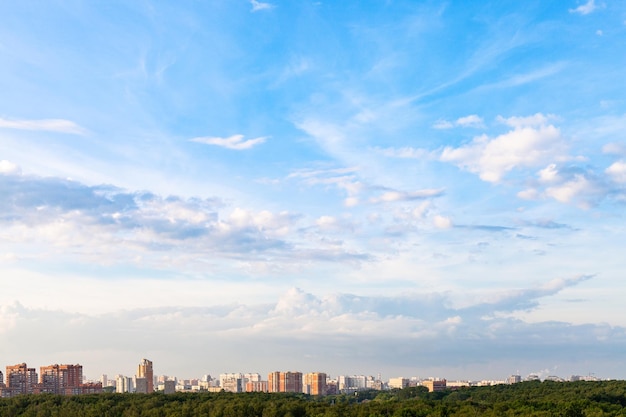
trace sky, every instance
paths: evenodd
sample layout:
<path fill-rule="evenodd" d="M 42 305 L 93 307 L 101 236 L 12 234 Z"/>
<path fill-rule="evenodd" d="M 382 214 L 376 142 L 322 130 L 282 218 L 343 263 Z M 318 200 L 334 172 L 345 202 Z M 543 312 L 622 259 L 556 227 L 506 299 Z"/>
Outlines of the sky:
<path fill-rule="evenodd" d="M 195 377 L 229 372 L 318 371 L 330 374 L 435 377 L 454 379 L 503 379 L 512 374 L 581 375 L 626 379 L 626 257 L 626 3 L 620 0 L 510 1 L 347 0 L 343 1 L 240 0 L 130 1 L 27 0 L 0 3 L 0 367 L 25 362 L 32 368 L 57 363 L 81 363 L 87 376 L 134 374 L 142 358 L 153 360 L 155 374 Z"/>

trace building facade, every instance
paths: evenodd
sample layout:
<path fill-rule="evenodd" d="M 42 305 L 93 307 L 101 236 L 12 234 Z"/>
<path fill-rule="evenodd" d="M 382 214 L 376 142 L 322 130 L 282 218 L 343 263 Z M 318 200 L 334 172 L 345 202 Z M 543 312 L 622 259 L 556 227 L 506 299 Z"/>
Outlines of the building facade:
<path fill-rule="evenodd" d="M 401 377 L 397 377 L 395 378 L 390 378 L 388 382 L 388 384 L 389 388 L 394 389 L 402 389 L 409 386 L 409 379 L 407 378 Z"/>
<path fill-rule="evenodd" d="M 144 358 L 138 366 L 137 377 L 146 379 L 146 387 L 147 391 L 144 393 L 150 393 L 154 392 L 154 382 L 153 365 L 152 361 L 148 360 Z"/>
<path fill-rule="evenodd" d="M 219 378 L 220 386 L 224 391 L 238 393 L 243 391 L 244 384 L 243 381 L 243 375 L 240 373 L 227 373 L 225 374 L 220 374 Z"/>
<path fill-rule="evenodd" d="M 447 387 L 447 381 L 444 379 L 440 380 L 426 380 L 422 382 L 422 385 L 427 387 L 429 391 L 430 392 L 441 391 L 446 389 Z"/>
<path fill-rule="evenodd" d="M 63 365 L 55 364 L 52 365 L 40 367 L 40 392 L 45 393 L 59 394 L 63 395 L 68 394 L 73 394 L 79 390 L 83 383 L 83 369 L 81 365 Z"/>
<path fill-rule="evenodd" d="M 320 372 L 316 372 L 314 373 L 309 373 L 305 374 L 304 379 L 304 386 L 305 392 L 311 395 L 326 395 L 327 391 L 327 374 Z"/>
<path fill-rule="evenodd" d="M 28 368 L 25 363 L 15 365 L 6 367 L 6 387 L 11 395 L 24 394 L 30 394 L 36 392 L 38 380 L 35 368 Z"/>
<path fill-rule="evenodd" d="M 269 392 L 303 392 L 302 376 L 302 372 L 280 372 L 276 371 L 268 374 L 268 388 Z"/>

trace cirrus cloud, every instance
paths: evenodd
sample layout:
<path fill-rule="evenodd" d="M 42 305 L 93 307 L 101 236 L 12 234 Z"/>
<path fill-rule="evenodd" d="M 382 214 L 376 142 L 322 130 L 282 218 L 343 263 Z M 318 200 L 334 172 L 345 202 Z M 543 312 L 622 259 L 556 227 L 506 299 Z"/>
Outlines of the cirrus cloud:
<path fill-rule="evenodd" d="M 0 128 L 23 130 L 54 132 L 79 135 L 83 135 L 87 133 L 87 130 L 72 121 L 63 119 L 9 119 L 0 117 Z"/>

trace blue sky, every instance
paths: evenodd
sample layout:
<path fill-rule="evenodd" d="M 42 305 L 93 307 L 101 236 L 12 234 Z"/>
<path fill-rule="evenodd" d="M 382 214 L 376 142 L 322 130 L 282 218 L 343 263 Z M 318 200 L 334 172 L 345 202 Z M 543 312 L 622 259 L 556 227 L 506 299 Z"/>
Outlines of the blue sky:
<path fill-rule="evenodd" d="M 620 1 L 505 2 L 417 1 L 214 1 L 92 1 L 6 2 L 0 6 L 0 336 L 0 357 L 8 364 L 82 363 L 87 375 L 132 373 L 141 357 L 153 359 L 156 373 L 197 377 L 207 373 L 290 370 L 456 378 L 503 378 L 515 372 L 562 375 L 594 373 L 601 377 L 626 378 L 626 317 L 623 313 L 626 187 L 626 5 Z"/>

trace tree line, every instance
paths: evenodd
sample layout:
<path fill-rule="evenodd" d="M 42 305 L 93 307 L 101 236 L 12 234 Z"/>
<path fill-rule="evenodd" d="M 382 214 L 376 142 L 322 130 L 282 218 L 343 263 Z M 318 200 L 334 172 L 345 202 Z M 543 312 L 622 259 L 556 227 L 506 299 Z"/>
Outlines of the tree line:
<path fill-rule="evenodd" d="M 19 396 L 0 399 L 0 416 L 7 417 L 231 417 L 458 417 L 491 416 L 495 417 L 518 416 L 573 417 L 626 416 L 626 381 L 571 382 L 531 381 L 515 384 L 484 387 L 469 387 L 430 393 L 423 387 L 409 387 L 401 390 L 381 391 L 360 391 L 353 395 L 348 394 L 318 397 L 301 394 L 267 393 L 209 393 L 205 392 L 165 394 L 161 393 L 143 394 L 123 394 L 109 393 L 73 396 L 64 396 L 44 394 Z"/>

